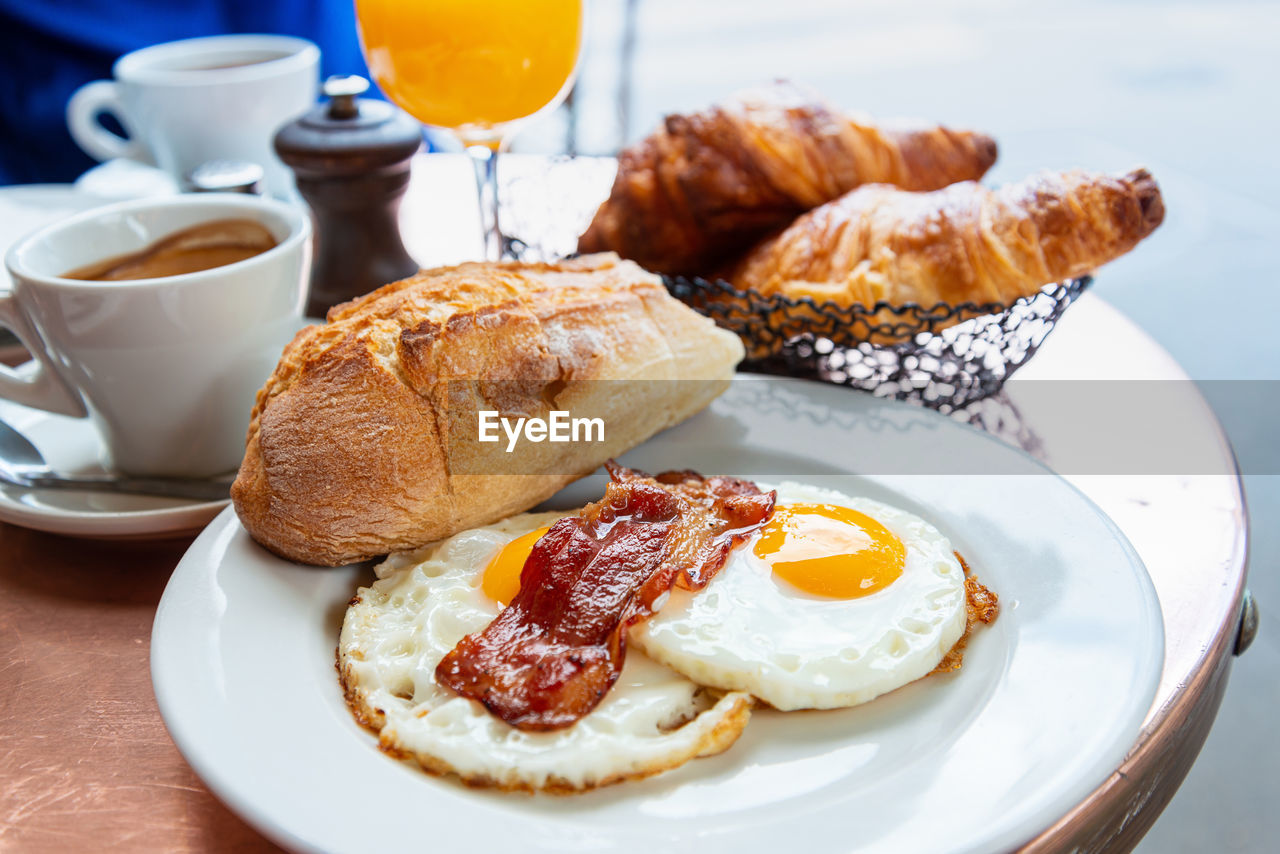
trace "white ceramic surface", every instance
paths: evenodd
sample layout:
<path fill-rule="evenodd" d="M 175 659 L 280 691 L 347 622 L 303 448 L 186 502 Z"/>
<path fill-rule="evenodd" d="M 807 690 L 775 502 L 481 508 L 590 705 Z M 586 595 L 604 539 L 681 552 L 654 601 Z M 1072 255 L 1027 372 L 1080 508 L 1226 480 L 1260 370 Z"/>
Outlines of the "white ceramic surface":
<path fill-rule="evenodd" d="M 92 208 L 109 204 L 115 200 L 76 186 L 65 184 L 35 184 L 0 187 L 0 256 L 22 237 L 47 224 Z M 0 278 L 0 283 L 7 287 L 7 278 Z"/>
<path fill-rule="evenodd" d="M 206 502 L 148 496 L 56 489 L 22 489 L 0 483 L 0 521 L 57 534 L 97 539 L 151 539 L 191 534 L 203 527 L 227 505 L 228 501 Z M 76 474 L 100 474 L 108 471 L 102 463 L 103 453 L 97 432 L 89 421 L 49 413 L 0 400 L 0 418 L 31 439 L 51 466 L 60 472 Z"/>
<path fill-rule="evenodd" d="M 309 272 L 311 223 L 305 211 L 271 200 L 239 195 L 202 194 L 130 201 L 92 210 L 43 228 L 10 248 L 5 264 L 14 282 L 13 293 L 0 296 L 0 323 L 10 327 L 42 364 L 34 376 L 20 377 L 0 366 L 0 397 L 66 415 L 88 414 L 102 434 L 115 468 L 132 473 L 206 476 L 235 469 L 243 455 L 244 429 L 256 394 L 299 325 Z M 106 283 L 62 279 L 59 274 L 94 261 L 140 249 L 175 231 L 209 220 L 240 217 L 254 220 L 269 228 L 280 243 L 271 250 L 237 263 L 180 276 Z"/>
<path fill-rule="evenodd" d="M 1077 490 L 1017 451 L 942 416 L 840 389 L 793 380 L 742 376 L 712 408 L 627 454 L 624 463 L 652 469 L 675 465 L 776 480 L 785 477 L 888 501 L 932 520 L 1002 599 L 1001 618 L 972 638 L 960 673 L 924 680 L 852 710 L 789 713 L 757 710 L 741 741 L 725 753 L 650 779 L 572 797 L 514 796 L 466 789 L 385 756 L 346 711 L 334 670 L 334 649 L 346 602 L 372 575 L 363 568 L 316 569 L 282 561 L 254 544 L 228 510 L 204 531 L 175 570 L 158 610 L 152 637 L 152 675 L 160 710 L 179 748 L 217 795 L 274 841 L 299 850 L 361 852 L 418 841 L 438 851 L 474 850 L 478 840 L 519 840 L 521 850 L 554 851 L 999 851 L 1028 840 L 1078 803 L 1116 768 L 1134 743 L 1160 674 L 1163 645 L 1160 608 L 1141 562 L 1117 528 Z M 567 509 L 599 495 L 604 480 L 597 474 L 565 490 L 547 505 Z M 1001 474 L 940 474 L 949 458 L 924 459 L 935 446 L 960 455 L 975 470 Z"/>
<path fill-rule="evenodd" d="M 315 105 L 318 87 L 319 49 L 312 43 L 299 38 L 271 35 L 224 35 L 166 43 L 137 50 L 120 58 L 113 67 L 114 80 L 89 82 L 74 93 L 67 106 L 67 123 L 72 136 L 84 151 L 98 160 L 129 158 L 156 164 L 180 182 L 196 166 L 214 159 L 245 160 L 263 165 L 268 193 L 288 197 L 293 186 L 290 172 L 275 155 L 271 145 L 275 130 Z M 101 113 L 113 113 L 129 134 L 127 139 L 110 132 L 97 121 Z"/>
<path fill-rule="evenodd" d="M 154 166 L 126 158 L 113 158 L 86 171 L 77 178 L 74 186 L 78 190 L 114 201 L 160 195 L 171 195 L 180 192 L 179 183 L 166 172 Z"/>

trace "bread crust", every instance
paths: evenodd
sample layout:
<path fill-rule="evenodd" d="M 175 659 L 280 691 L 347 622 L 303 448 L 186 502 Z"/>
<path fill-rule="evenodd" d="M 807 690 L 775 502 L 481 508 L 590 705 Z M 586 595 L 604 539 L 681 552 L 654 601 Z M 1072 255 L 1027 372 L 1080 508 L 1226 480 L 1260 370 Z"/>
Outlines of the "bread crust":
<path fill-rule="evenodd" d="M 258 395 L 248 429 L 245 458 L 231 491 L 237 514 L 253 538 L 276 554 L 308 564 L 339 565 L 413 547 L 526 510 L 606 461 L 703 408 L 726 387 L 743 350 L 738 338 L 669 297 L 658 278 L 609 253 L 553 264 L 470 264 L 429 270 L 332 309 L 326 325 L 304 328 L 286 348 L 276 369 Z M 505 416 L 546 417 L 553 408 L 605 420 L 604 442 L 520 444 L 508 455 L 504 443 L 476 442 L 477 410 L 497 410 Z"/>

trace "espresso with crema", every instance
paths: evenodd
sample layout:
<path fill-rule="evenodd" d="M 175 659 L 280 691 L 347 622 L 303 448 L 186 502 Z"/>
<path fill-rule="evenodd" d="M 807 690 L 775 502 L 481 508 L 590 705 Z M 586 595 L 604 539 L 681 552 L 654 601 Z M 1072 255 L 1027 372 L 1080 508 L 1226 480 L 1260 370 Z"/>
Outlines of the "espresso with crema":
<path fill-rule="evenodd" d="M 254 220 L 238 218 L 211 221 L 188 228 L 170 235 L 141 250 L 85 265 L 63 274 L 64 278 L 93 281 L 119 281 L 170 277 L 216 268 L 248 259 L 275 247 L 278 242 L 269 230 Z"/>

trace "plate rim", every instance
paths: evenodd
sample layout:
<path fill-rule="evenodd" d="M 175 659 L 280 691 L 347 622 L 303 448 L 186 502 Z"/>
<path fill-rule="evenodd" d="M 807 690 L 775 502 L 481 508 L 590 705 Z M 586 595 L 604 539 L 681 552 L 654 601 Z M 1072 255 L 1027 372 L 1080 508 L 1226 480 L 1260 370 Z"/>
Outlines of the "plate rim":
<path fill-rule="evenodd" d="M 184 554 L 170 578 L 156 612 L 151 639 L 150 663 L 153 688 L 165 727 L 180 752 L 214 796 L 268 839 L 291 850 L 326 852 L 272 818 L 270 811 L 239 795 L 233 782 L 226 779 L 194 744 L 194 735 L 173 722 L 174 705 L 156 662 L 163 657 L 163 643 L 157 643 L 177 597 L 169 595 L 185 565 L 224 555 L 237 530 L 244 532 L 232 507 L 226 508 L 205 528 Z M 1137 738 L 1154 701 L 1163 667 L 1165 648 L 1164 623 L 1160 600 L 1145 563 L 1117 523 L 1082 489 L 1021 448 L 1011 445 L 976 426 L 915 405 L 864 394 L 858 395 L 861 404 L 899 407 L 963 430 L 1034 467 L 1037 475 L 1049 475 L 1053 483 L 1070 491 L 1099 519 L 1125 557 L 1142 595 L 1143 613 L 1152 643 L 1143 649 L 1144 677 L 1134 696 L 1144 698 L 1146 702 L 1134 703 L 1126 717 L 1124 729 Z M 1109 779 L 1136 745 L 1132 740 L 1121 745 L 1117 737 L 1104 771 L 1099 771 L 1095 778 L 1076 780 L 1073 785 L 1061 787 L 1055 802 L 1061 806 L 1054 820 L 1060 819 Z M 976 843 L 961 843 L 957 851 L 1009 849 L 1027 843 L 1053 822 L 1033 828 L 1012 827 L 1000 835 L 982 841 L 983 848 L 975 848 Z M 851 390 L 804 378 L 738 373 L 733 381 L 767 382 L 837 394 L 849 394 Z"/>

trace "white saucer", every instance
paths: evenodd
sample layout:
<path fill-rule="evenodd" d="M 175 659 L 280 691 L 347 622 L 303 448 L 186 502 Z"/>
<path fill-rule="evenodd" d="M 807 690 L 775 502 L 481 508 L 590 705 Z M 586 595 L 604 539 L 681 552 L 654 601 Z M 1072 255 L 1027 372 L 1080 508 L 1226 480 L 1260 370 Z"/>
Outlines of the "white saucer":
<path fill-rule="evenodd" d="M 75 182 L 76 191 L 109 198 L 116 201 L 147 196 L 170 195 L 181 192 L 177 182 L 167 173 L 155 167 L 132 160 L 120 158 L 104 162 L 86 171 Z"/>
<path fill-rule="evenodd" d="M 144 539 L 179 536 L 199 531 L 228 504 L 227 500 L 211 502 L 99 492 L 20 488 L 0 484 L 0 521 L 57 534 L 102 539 Z M 89 420 L 56 415 L 0 400 L 0 417 L 32 441 L 52 467 L 61 472 L 76 474 L 103 473 L 101 443 Z"/>

